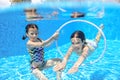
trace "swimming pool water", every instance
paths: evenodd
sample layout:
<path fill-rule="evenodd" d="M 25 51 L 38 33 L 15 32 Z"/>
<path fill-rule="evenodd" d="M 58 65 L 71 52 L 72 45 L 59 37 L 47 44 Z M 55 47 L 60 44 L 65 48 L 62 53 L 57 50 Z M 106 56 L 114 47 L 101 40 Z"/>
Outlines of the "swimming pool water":
<path fill-rule="evenodd" d="M 74 74 L 70 75 L 71 74 L 67 74 L 68 69 L 69 69 L 77 58 L 78 58 L 74 53 L 70 59 L 70 60 L 74 60 L 73 59 L 75 60 L 72 62 L 69 61 L 67 67 L 63 72 L 62 74 L 63 80 L 119 80 L 120 78 L 120 73 L 119 75 L 120 67 L 119 69 L 120 63 L 119 65 L 120 59 L 119 61 L 120 51 L 119 53 L 120 49 L 117 49 L 119 45 L 120 47 L 120 41 L 111 40 L 107 40 L 107 47 L 108 47 L 106 52 L 103 58 L 98 62 L 94 64 L 90 65 L 82 66 L 80 67 L 78 72 Z M 29 57 L 28 55 L 25 55 L 21 56 L 13 56 L 6 58 L 1 58 L 0 61 L 0 80 L 37 80 L 32 74 L 30 71 L 29 62 Z M 56 57 L 60 56 L 60 55 L 56 49 L 51 49 L 53 50 L 50 50 L 45 53 L 47 56 L 46 57 L 45 55 L 46 59 L 49 59 L 58 56 Z M 55 77 L 55 72 L 52 71 L 52 68 L 50 68 L 48 69 L 43 71 L 47 76 L 50 80 L 56 80 Z M 98 57 L 96 56 L 100 54 L 99 52 L 104 48 L 101 46 L 99 46 L 99 49 L 92 54 L 97 55 L 93 57 L 90 54 L 89 58 L 90 59 L 86 61 L 88 62 L 90 60 L 95 59 Z M 70 44 L 70 43 L 67 44 L 62 46 L 60 49 L 62 48 L 63 56 L 66 51 Z M 102 45 L 102 43 L 98 44 L 101 45 Z M 51 54 L 49 55 L 46 54 Z M 52 55 L 55 54 L 57 55 Z M 76 59 L 74 59 L 75 57 Z"/>
<path fill-rule="evenodd" d="M 26 41 L 21 40 L 22 35 L 24 35 L 24 31 L 25 25 L 29 23 L 25 21 L 25 17 L 22 9 L 18 7 L 18 10 L 14 9 L 1 12 L 0 13 L 2 15 L 0 21 L 0 71 L 0 80 L 37 80 L 31 72 L 30 69 L 29 59 L 30 57 L 27 52 L 26 47 Z M 120 63 L 120 51 L 120 47 L 119 49 L 120 43 L 120 38 L 119 33 L 120 35 L 119 28 L 120 30 L 119 22 L 120 20 L 119 15 L 120 11 L 120 7 L 118 4 L 117 6 L 112 4 L 113 5 L 108 5 L 103 9 L 105 9 L 105 13 L 103 18 L 99 18 L 88 16 L 77 19 L 82 19 L 90 21 L 96 24 L 97 25 L 101 25 L 99 24 L 103 23 L 105 27 L 104 30 L 103 30 L 107 39 L 107 49 L 103 58 L 96 63 L 92 65 L 81 66 L 79 67 L 79 71 L 76 73 L 71 75 L 66 73 L 68 70 L 77 59 L 78 58 L 76 54 L 72 54 L 72 55 L 65 70 L 63 72 L 62 76 L 63 80 L 120 80 L 120 72 L 119 74 L 120 68 L 119 69 Z M 71 23 L 63 28 L 60 33 L 61 33 L 58 40 L 58 46 L 64 55 L 66 51 L 70 44 L 69 41 L 69 35 L 75 30 L 79 29 L 84 31 L 86 35 L 87 38 L 94 38 L 95 35 L 97 31 L 95 28 L 90 25 L 82 23 Z M 58 20 L 43 20 L 34 22 L 34 21 L 30 23 L 35 23 L 39 25 L 40 31 L 40 36 L 44 39 L 48 38 L 48 37 L 56 31 L 61 25 L 67 21 L 72 20 L 74 20 L 69 15 L 73 10 L 66 8 L 67 12 L 60 12 L 60 15 L 58 16 Z M 96 51 L 88 57 L 86 61 L 84 62 L 85 64 L 98 58 L 103 49 L 104 42 L 102 38 Z M 46 60 L 52 58 L 58 57 L 62 58 L 57 49 L 56 48 L 55 43 L 54 43 L 52 48 L 49 48 L 45 53 L 45 58 Z M 56 80 L 55 77 L 55 72 L 53 72 L 52 68 L 43 71 L 47 76 L 50 80 Z M 80 9 L 80 11 L 86 12 L 86 9 Z M 51 27 L 51 31 L 47 31 L 45 30 L 49 30 L 50 26 Z M 44 11 L 44 9 L 42 13 L 43 15 Z M 46 8 L 45 11 L 46 13 Z"/>

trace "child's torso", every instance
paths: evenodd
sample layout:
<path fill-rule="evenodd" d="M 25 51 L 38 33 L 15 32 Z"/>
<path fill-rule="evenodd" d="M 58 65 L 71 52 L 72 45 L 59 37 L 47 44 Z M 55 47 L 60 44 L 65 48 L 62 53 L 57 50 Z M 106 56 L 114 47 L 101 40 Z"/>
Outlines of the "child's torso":
<path fill-rule="evenodd" d="M 31 57 L 31 64 L 32 62 L 36 62 L 43 63 L 44 61 L 44 48 L 42 47 L 35 47 L 31 49 L 28 48 L 28 51 Z M 37 43 L 38 41 L 42 42 L 42 40 L 38 39 Z"/>
<path fill-rule="evenodd" d="M 44 60 L 44 52 L 42 47 L 38 47 L 40 48 L 33 48 L 32 50 L 28 50 L 29 54 L 30 52 L 31 58 L 32 63 L 33 61 L 36 62 L 38 62 L 42 63 Z"/>

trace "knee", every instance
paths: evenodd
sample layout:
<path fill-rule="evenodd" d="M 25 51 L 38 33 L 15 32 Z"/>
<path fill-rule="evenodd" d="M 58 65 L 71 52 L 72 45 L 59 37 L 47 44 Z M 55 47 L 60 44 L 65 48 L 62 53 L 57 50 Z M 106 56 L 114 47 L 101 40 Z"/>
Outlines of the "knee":
<path fill-rule="evenodd" d="M 36 75 L 38 74 L 38 69 L 33 69 L 32 72 L 35 76 Z"/>

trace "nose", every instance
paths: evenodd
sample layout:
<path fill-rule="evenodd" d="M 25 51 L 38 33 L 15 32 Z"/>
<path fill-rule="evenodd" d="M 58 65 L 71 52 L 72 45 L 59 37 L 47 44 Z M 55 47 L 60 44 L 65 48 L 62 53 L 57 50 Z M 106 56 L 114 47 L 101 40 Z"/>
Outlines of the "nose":
<path fill-rule="evenodd" d="M 38 35 L 34 34 L 33 37 L 36 37 Z"/>
<path fill-rule="evenodd" d="M 73 44 L 74 48 L 78 47 L 79 46 L 74 44 L 74 46 Z"/>

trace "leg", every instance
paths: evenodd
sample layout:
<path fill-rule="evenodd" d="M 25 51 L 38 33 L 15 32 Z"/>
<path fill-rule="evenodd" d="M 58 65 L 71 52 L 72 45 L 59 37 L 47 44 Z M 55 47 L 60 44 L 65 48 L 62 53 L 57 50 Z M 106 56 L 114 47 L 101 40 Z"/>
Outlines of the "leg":
<path fill-rule="evenodd" d="M 48 80 L 46 76 L 37 68 L 35 69 L 33 69 L 32 73 L 40 80 Z"/>
<path fill-rule="evenodd" d="M 57 64 L 58 62 L 59 64 L 62 60 L 58 58 L 53 58 L 55 59 L 48 60 L 45 66 L 43 67 L 46 68 L 51 67 Z"/>
<path fill-rule="evenodd" d="M 100 30 L 97 34 L 96 39 L 95 37 L 95 41 L 97 44 L 100 40 L 101 34 Z M 104 25 L 102 23 L 100 26 L 101 31 L 104 27 Z"/>
<path fill-rule="evenodd" d="M 53 58 L 55 59 L 48 60 L 44 68 L 48 68 L 49 67 L 54 66 L 62 61 L 62 60 L 58 58 Z M 61 80 L 61 76 L 62 72 L 61 71 L 57 71 L 56 74 L 56 76 L 57 80 Z"/>

